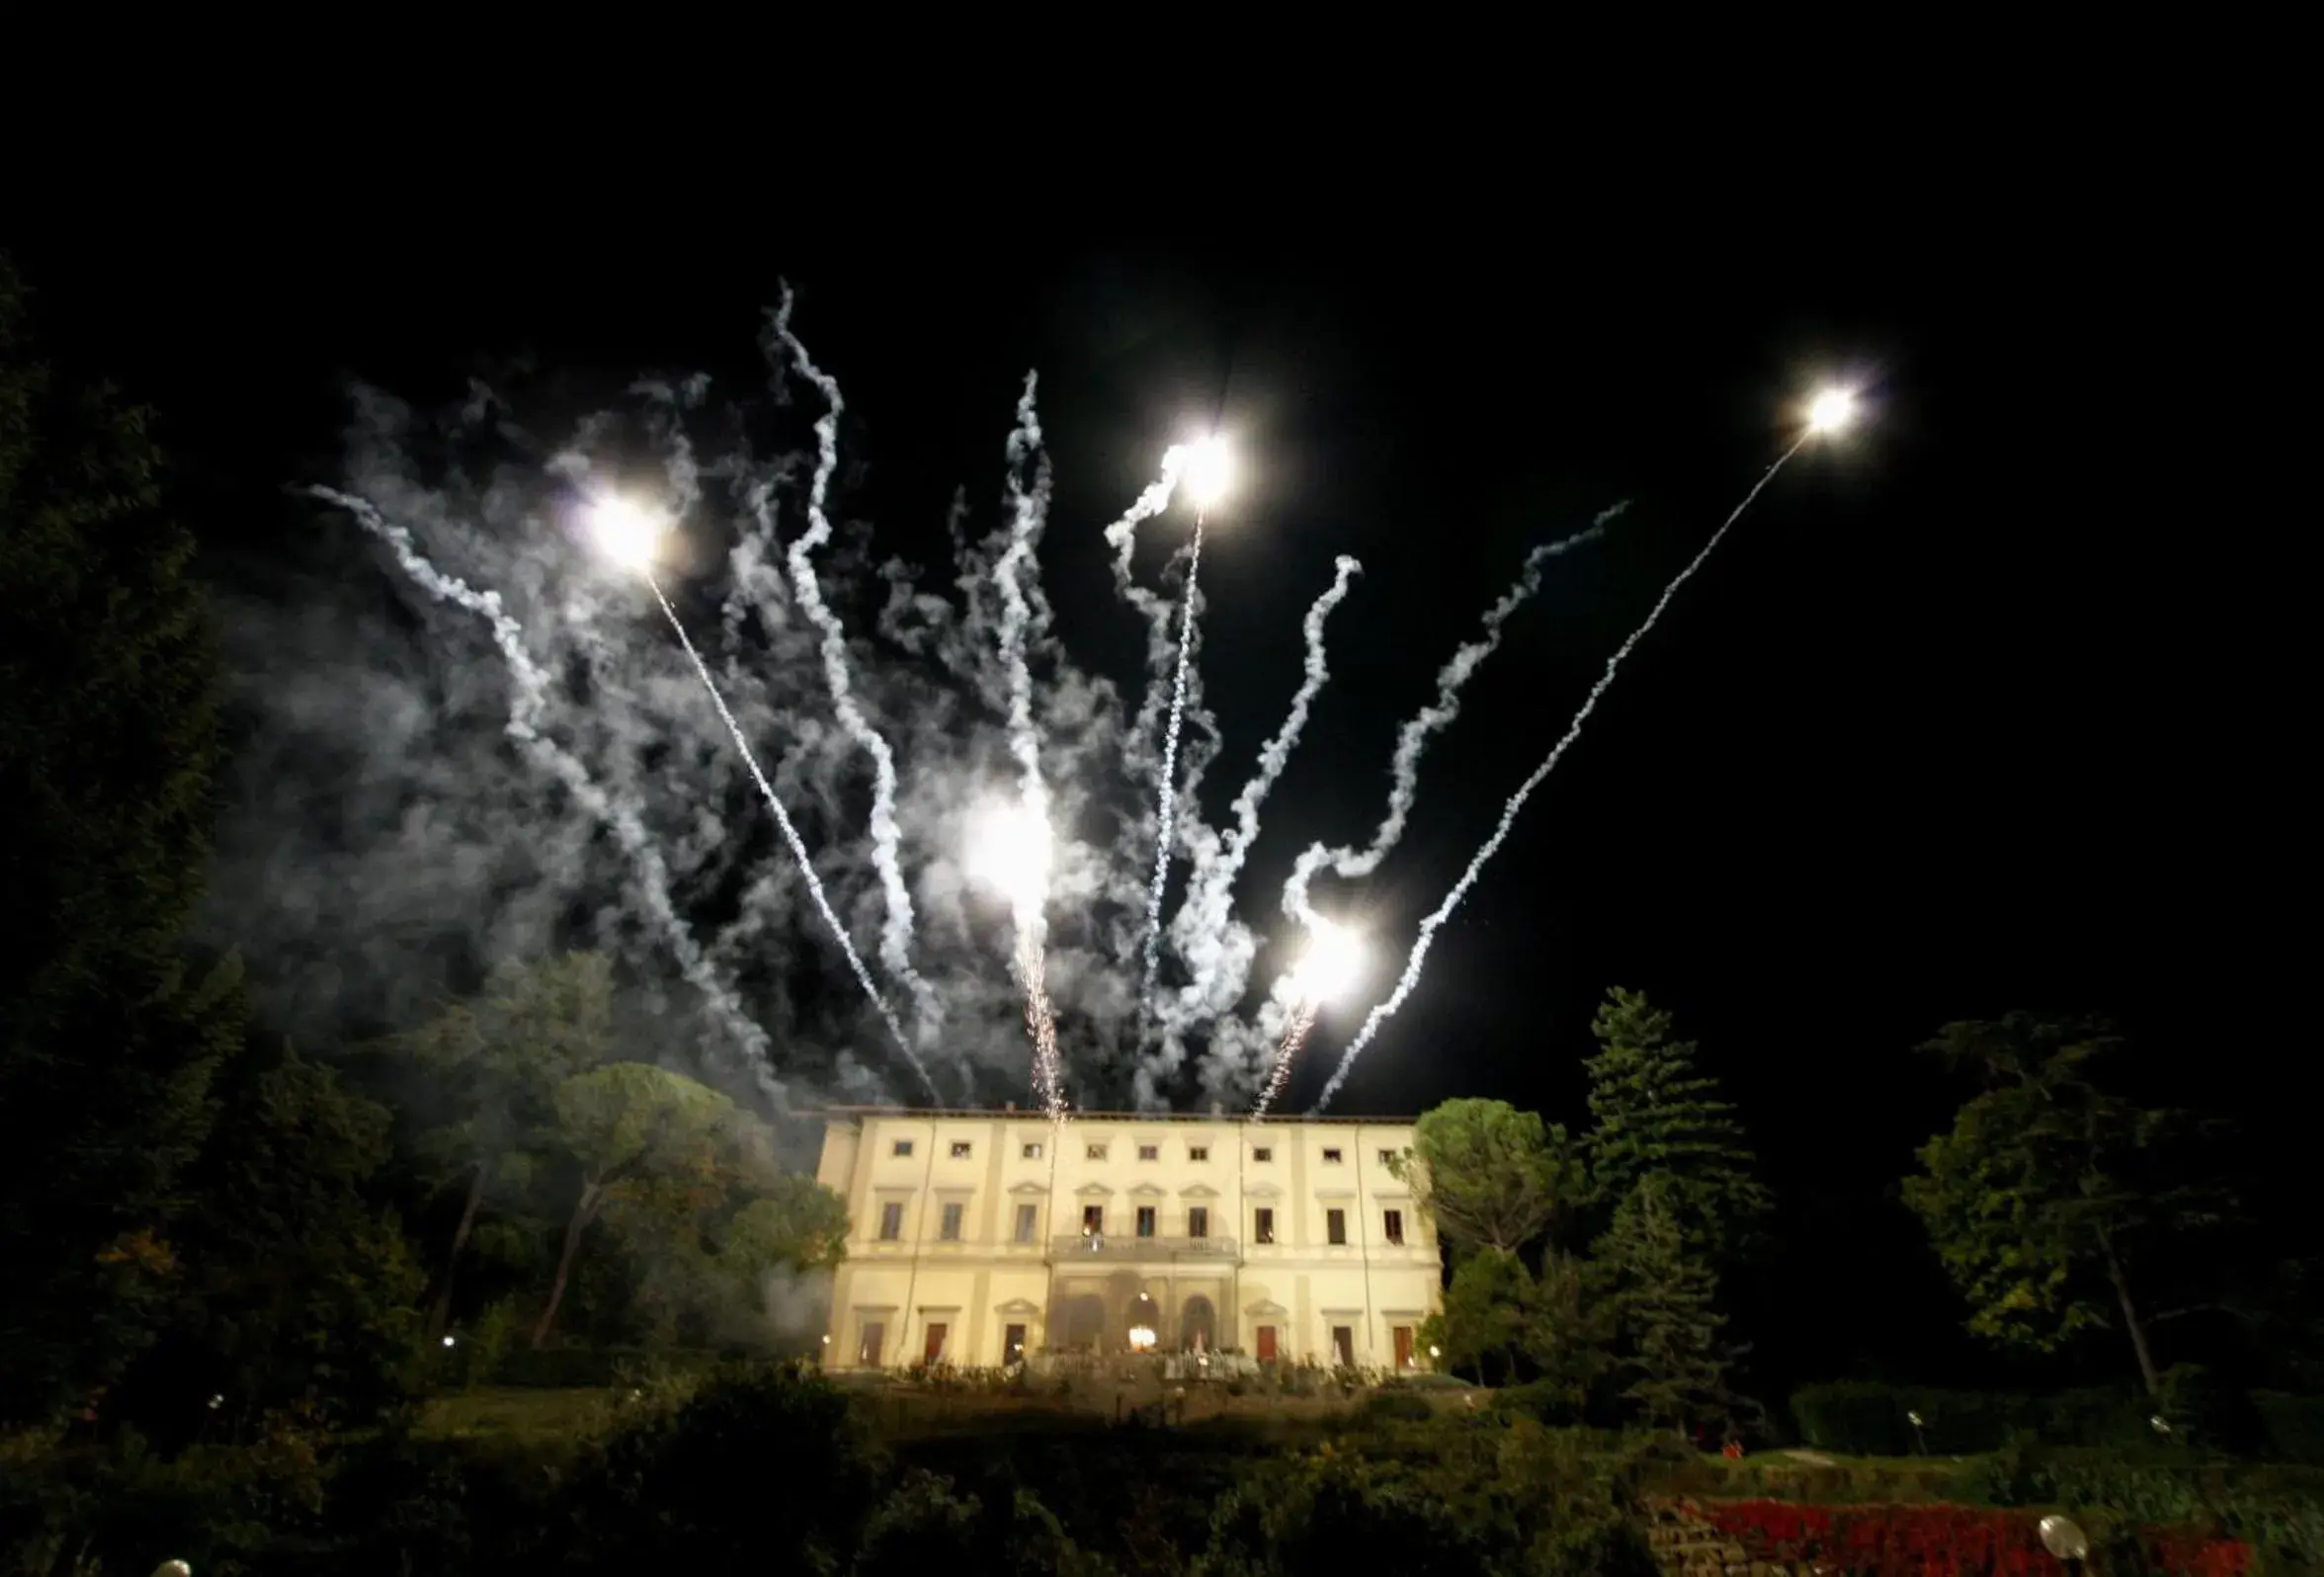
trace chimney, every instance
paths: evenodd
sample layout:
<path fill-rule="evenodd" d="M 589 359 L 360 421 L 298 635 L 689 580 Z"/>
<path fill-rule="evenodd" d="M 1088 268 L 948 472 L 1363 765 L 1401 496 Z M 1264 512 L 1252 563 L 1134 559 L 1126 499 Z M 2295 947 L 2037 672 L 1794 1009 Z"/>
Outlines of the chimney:
<path fill-rule="evenodd" d="M 1210 1114 L 1214 1117 L 1218 1117 L 1223 1116 L 1223 1102 L 1213 1101 L 1210 1105 Z"/>
<path fill-rule="evenodd" d="M 1012 1113 L 1017 1112 L 1017 1103 L 1012 1100 L 1005 1102 L 1005 1111 Z"/>

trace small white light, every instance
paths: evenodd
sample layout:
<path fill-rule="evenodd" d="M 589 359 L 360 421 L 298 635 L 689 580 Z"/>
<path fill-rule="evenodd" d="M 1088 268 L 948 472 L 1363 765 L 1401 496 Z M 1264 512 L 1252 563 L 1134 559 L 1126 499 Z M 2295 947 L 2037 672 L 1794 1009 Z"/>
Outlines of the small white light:
<path fill-rule="evenodd" d="M 222 1394 L 213 1394 L 207 1406 L 211 1410 L 217 1410 L 222 1406 L 223 1398 Z"/>
<path fill-rule="evenodd" d="M 1432 1344 L 1429 1349 L 1429 1356 L 1433 1359 L 1441 1358 L 1442 1354 L 1441 1347 Z"/>
<path fill-rule="evenodd" d="M 1836 433 L 1851 424 L 1856 414 L 1856 397 L 1852 390 L 1833 388 L 1817 394 L 1809 406 L 1808 423 L 1811 432 L 1822 434 Z"/>
<path fill-rule="evenodd" d="M 442 1345 L 448 1349 L 455 1347 L 456 1339 L 454 1335 L 448 1334 L 442 1338 Z"/>
<path fill-rule="evenodd" d="M 821 1337 L 821 1344 L 825 1346 L 830 1345 L 831 1338 L 827 1334 Z"/>
<path fill-rule="evenodd" d="M 1914 1411 L 1908 1411 L 1908 1421 L 1915 1429 L 1922 1427 L 1924 1421 L 1921 1415 Z"/>

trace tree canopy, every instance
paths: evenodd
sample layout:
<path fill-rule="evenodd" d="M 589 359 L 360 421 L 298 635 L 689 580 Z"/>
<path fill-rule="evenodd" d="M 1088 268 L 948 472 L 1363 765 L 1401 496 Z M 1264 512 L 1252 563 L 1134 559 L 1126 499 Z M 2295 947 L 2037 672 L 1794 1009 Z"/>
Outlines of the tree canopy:
<path fill-rule="evenodd" d="M 1756 1164 L 1732 1106 L 1719 1097 L 1717 1081 L 1699 1071 L 1696 1043 L 1671 1038 L 1671 1015 L 1652 1006 L 1643 994 L 1615 987 L 1591 1026 L 1602 1049 L 1586 1063 L 1593 1127 L 1585 1146 L 1597 1199 L 1606 1209 L 1617 1210 L 1645 1181 L 1653 1180 L 1670 1214 L 1689 1241 L 1721 1256 L 1740 1252 L 1772 1210 L 1772 1198 L 1756 1176 Z"/>
<path fill-rule="evenodd" d="M 1465 1099 L 1446 1102 L 1423 1116 L 1415 1125 L 1413 1152 L 1391 1159 L 1390 1171 L 1409 1184 L 1446 1238 L 1462 1249 L 1513 1253 L 1542 1235 L 1561 1210 L 1573 1208 L 1584 1197 L 1584 1172 L 1563 1127 L 1544 1124 L 1540 1117 L 1498 1101 Z"/>
<path fill-rule="evenodd" d="M 1968 1329 L 2002 1343 L 2047 1353 L 2087 1331 L 2120 1323 L 2148 1393 L 2160 1395 L 2161 1379 L 2147 1337 L 2154 1310 L 2142 1308 L 2132 1286 L 2142 1261 L 2168 1236 L 2218 1221 L 2225 1204 L 2223 1191 L 2186 1175 L 2183 1141 L 2195 1124 L 2183 1111 L 2141 1108 L 2097 1083 L 2121 1038 L 2098 1021 L 2049 1021 L 2017 1012 L 1997 1020 L 1949 1023 L 1923 1049 L 1983 1086 L 1958 1109 L 1950 1129 L 1930 1139 L 1919 1152 L 1921 1170 L 1904 1181 L 1904 1200 L 1922 1220 L 1947 1271 L 1969 1304 Z"/>

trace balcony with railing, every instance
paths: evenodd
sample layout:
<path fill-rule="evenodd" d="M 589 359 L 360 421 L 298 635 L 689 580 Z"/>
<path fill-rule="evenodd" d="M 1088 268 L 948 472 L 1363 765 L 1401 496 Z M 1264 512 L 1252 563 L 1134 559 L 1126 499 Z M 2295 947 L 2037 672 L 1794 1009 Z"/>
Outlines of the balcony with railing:
<path fill-rule="evenodd" d="M 1079 1234 L 1052 1236 L 1049 1246 L 1049 1260 L 1056 1265 L 1096 1263 L 1167 1263 L 1193 1261 L 1232 1261 L 1238 1258 L 1238 1243 L 1235 1237 Z"/>

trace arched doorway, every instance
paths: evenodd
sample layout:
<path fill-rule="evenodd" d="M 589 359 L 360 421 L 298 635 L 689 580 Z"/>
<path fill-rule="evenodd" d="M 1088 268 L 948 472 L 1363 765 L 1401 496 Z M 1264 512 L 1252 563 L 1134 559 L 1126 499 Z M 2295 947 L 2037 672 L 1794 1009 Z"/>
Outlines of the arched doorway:
<path fill-rule="evenodd" d="M 1102 1345 L 1106 1320 L 1104 1299 L 1093 1292 L 1063 1296 L 1056 1300 L 1049 1323 L 1054 1348 L 1059 1351 L 1095 1351 Z"/>
<path fill-rule="evenodd" d="M 1160 1342 L 1163 1331 L 1161 1307 L 1149 1292 L 1141 1289 L 1126 1303 L 1123 1344 L 1130 1352 L 1152 1352 Z"/>
<path fill-rule="evenodd" d="M 1180 1319 L 1179 1344 L 1181 1350 L 1192 1351 L 1198 1347 L 1205 1353 L 1218 1351 L 1217 1319 L 1214 1306 L 1208 1297 L 1198 1293 L 1185 1298 Z"/>

